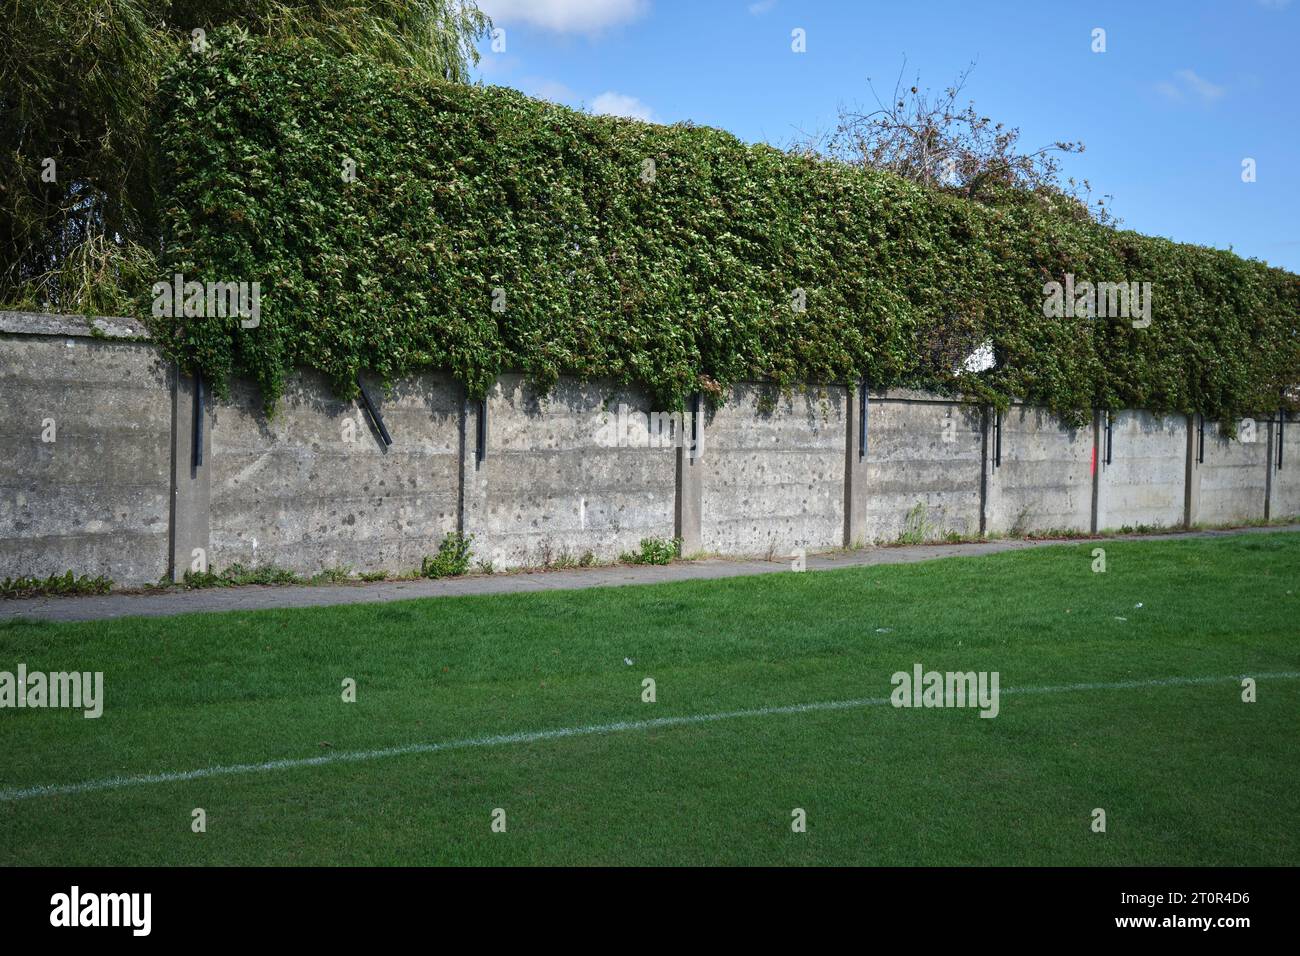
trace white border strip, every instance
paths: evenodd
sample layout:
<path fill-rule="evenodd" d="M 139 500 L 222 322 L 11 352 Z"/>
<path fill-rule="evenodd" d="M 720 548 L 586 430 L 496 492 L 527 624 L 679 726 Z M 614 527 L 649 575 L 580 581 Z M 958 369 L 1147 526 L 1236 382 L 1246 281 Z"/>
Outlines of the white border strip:
<path fill-rule="evenodd" d="M 415 754 L 428 754 L 454 750 L 530 743 L 576 737 L 702 724 L 735 719 L 832 711 L 878 706 L 889 703 L 887 696 L 767 707 L 707 714 L 688 715 L 485 736 L 442 742 L 413 744 L 374 750 L 343 752 L 312 757 L 210 767 L 184 771 L 114 777 L 62 785 L 46 785 L 0 790 L 0 802 L 13 802 L 40 797 L 66 796 L 145 785 L 166 784 L 240 774 L 287 770 L 341 763 L 368 761 Z M 1173 677 L 1141 680 L 1003 689 L 1000 694 L 1044 694 L 1102 690 L 1122 690 L 1177 686 L 1195 686 L 1238 681 L 1246 677 L 1257 679 L 1300 679 L 1300 671 L 1213 677 Z"/>

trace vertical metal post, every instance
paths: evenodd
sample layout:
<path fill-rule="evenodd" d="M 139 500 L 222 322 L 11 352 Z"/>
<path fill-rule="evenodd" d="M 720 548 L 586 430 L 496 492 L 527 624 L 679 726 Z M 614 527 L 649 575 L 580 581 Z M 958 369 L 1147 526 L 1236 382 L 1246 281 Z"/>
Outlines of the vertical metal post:
<path fill-rule="evenodd" d="M 1198 464 L 1204 463 L 1205 447 L 1205 427 L 1204 414 L 1198 415 L 1198 451 L 1197 460 Z"/>
<path fill-rule="evenodd" d="M 995 410 L 994 438 L 995 436 L 993 462 L 994 467 L 1000 467 L 1001 461 L 1002 439 L 1002 415 L 1000 410 Z"/>
<path fill-rule="evenodd" d="M 1277 440 L 1277 449 L 1276 468 L 1281 471 L 1283 463 L 1283 452 L 1284 430 L 1286 415 L 1285 409 L 1279 409 Z"/>
<path fill-rule="evenodd" d="M 864 376 L 859 384 L 859 461 L 864 460 L 867 454 L 868 440 L 868 421 L 869 407 L 868 382 Z"/>
<path fill-rule="evenodd" d="M 703 396 L 701 392 L 696 392 L 692 398 L 692 442 L 691 446 L 695 451 L 696 458 L 700 455 L 701 448 L 703 424 Z"/>
<path fill-rule="evenodd" d="M 204 411 L 204 383 L 201 374 L 195 373 L 194 380 L 193 419 L 192 430 L 192 468 L 197 470 L 203 466 L 203 457 L 204 437 L 203 433 Z"/>
<path fill-rule="evenodd" d="M 478 402 L 478 408 L 476 438 L 476 460 L 481 463 L 486 460 L 487 454 L 488 424 L 488 402 L 486 396 Z"/>

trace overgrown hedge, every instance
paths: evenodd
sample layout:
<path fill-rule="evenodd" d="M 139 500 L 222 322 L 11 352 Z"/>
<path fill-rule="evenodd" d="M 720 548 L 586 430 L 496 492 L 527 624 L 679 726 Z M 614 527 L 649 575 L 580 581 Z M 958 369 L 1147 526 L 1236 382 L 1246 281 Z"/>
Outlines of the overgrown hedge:
<path fill-rule="evenodd" d="M 221 389 L 233 374 L 255 378 L 271 405 L 295 364 L 319 368 L 347 395 L 359 369 L 391 379 L 421 368 L 447 367 L 479 395 L 502 369 L 522 370 L 544 387 L 562 373 L 644 384 L 665 404 L 745 379 L 782 384 L 868 379 L 874 386 L 910 385 L 960 391 L 999 403 L 1012 396 L 1044 404 L 1076 420 L 1091 407 L 1139 407 L 1231 417 L 1277 407 L 1283 390 L 1300 380 L 1300 277 L 1231 254 L 1099 227 L 1066 201 L 1012 193 L 987 206 L 877 173 L 743 143 L 721 130 L 592 116 L 503 89 L 424 82 L 361 59 L 335 57 L 313 47 L 278 52 L 234 33 L 217 33 L 208 54 L 184 56 L 165 81 L 160 142 L 167 179 L 165 260 L 188 279 L 261 282 L 261 325 L 241 330 L 238 318 L 152 320 L 179 358 Z M 1122 320 L 1044 318 L 1044 284 L 1068 273 L 1092 281 L 1152 282 L 1152 323 L 1141 330 Z M 993 342 L 998 366 L 982 374 L 953 373 L 963 356 L 986 339 Z M 354 183 L 340 175 L 348 158 L 357 163 Z M 791 308 L 797 288 L 806 293 L 806 311 Z M 493 310 L 493 289 L 504 290 L 504 311 Z"/>

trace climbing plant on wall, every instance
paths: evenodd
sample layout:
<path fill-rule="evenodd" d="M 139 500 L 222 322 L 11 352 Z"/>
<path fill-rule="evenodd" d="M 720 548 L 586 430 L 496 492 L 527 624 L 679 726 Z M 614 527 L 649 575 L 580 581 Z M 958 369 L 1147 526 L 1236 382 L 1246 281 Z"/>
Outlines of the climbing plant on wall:
<path fill-rule="evenodd" d="M 1200 412 L 1223 417 L 1273 408 L 1300 376 L 1300 277 L 1225 252 L 1101 227 L 1062 197 L 1008 190 L 984 203 L 838 162 L 743 143 L 727 132 L 685 124 L 665 126 L 587 114 L 499 88 L 448 84 L 311 44 L 273 47 L 233 31 L 217 31 L 205 52 L 181 57 L 163 80 L 159 143 L 164 158 L 165 280 L 259 282 L 260 318 L 254 329 L 234 318 L 155 314 L 148 294 L 139 306 L 177 358 L 223 389 L 233 375 L 253 377 L 272 406 L 294 366 L 319 368 L 345 396 L 361 369 L 392 379 L 420 369 L 448 368 L 477 395 L 504 369 L 521 370 L 543 388 L 563 374 L 645 385 L 668 406 L 699 390 L 719 398 L 729 383 L 758 379 L 782 385 L 855 380 L 956 392 L 1000 404 L 1013 397 L 1041 403 L 1075 421 L 1097 406 Z M 1081 289 L 1103 281 L 1150 292 L 1132 316 L 1090 316 Z M 1067 309 L 1050 315 L 1052 282 L 1072 291 Z"/>

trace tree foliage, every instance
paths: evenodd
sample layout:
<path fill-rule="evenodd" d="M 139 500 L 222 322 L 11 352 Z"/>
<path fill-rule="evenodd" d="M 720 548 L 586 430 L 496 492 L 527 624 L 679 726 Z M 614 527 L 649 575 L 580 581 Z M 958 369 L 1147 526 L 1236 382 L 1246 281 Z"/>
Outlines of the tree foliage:
<path fill-rule="evenodd" d="M 157 180 L 154 103 L 158 79 L 168 63 L 194 43 L 193 32 L 233 24 L 284 43 L 310 37 L 331 51 L 364 55 L 430 77 L 465 81 L 469 64 L 478 60 L 473 44 L 489 25 L 474 3 L 447 0 L 11 0 L 0 17 L 0 303 L 65 311 L 122 312 L 132 290 L 153 270 L 153 256 L 158 251 Z"/>

